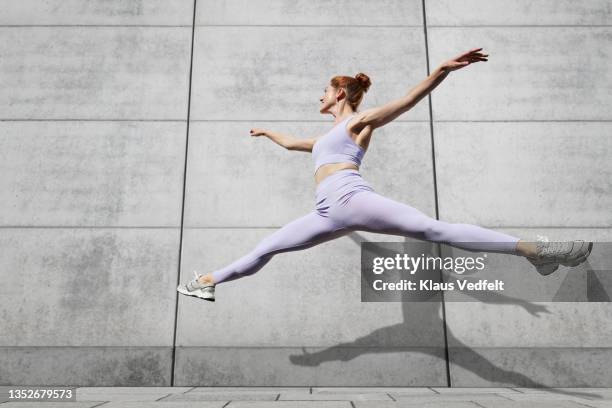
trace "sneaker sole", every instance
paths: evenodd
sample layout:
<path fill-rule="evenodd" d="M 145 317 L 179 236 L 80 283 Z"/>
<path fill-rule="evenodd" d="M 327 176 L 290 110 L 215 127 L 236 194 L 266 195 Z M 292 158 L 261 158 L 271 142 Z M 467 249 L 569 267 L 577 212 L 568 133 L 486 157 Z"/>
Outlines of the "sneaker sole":
<path fill-rule="evenodd" d="M 543 264 L 536 266 L 536 269 L 541 275 L 546 276 L 551 274 L 556 271 L 559 267 L 559 263 L 553 262 L 549 263 Z"/>
<path fill-rule="evenodd" d="M 534 266 L 536 270 L 539 274 L 544 276 L 549 275 L 556 271 L 559 267 L 560 263 L 553 261 L 545 262 L 541 261 L 537 261 L 532 258 L 526 258 L 530 264 Z"/>
<path fill-rule="evenodd" d="M 180 287 L 176 290 L 180 293 L 187 296 L 191 296 L 210 301 L 214 302 L 216 298 L 212 297 L 207 297 L 197 294 L 202 292 L 199 289 L 195 291 L 192 292 L 184 290 L 184 289 Z"/>

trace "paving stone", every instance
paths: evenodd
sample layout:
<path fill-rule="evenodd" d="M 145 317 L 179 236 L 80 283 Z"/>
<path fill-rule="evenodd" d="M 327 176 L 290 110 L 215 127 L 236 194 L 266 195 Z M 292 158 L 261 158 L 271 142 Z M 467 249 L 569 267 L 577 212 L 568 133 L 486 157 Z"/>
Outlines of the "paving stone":
<path fill-rule="evenodd" d="M 352 408 L 350 401 L 282 401 L 266 402 L 244 401 L 233 401 L 225 408 L 304 408 Z"/>
<path fill-rule="evenodd" d="M 544 401 L 549 400 L 563 400 L 574 401 L 584 403 L 590 402 L 592 400 L 585 397 L 585 394 L 573 393 L 563 393 L 561 392 L 557 394 L 512 394 L 500 393 L 497 395 L 501 395 L 511 400 L 516 401 L 521 401 L 540 400 Z M 593 398 L 593 400 L 597 400 L 597 398 Z"/>
<path fill-rule="evenodd" d="M 575 397 L 583 398 L 589 400 L 612 400 L 612 389 L 608 388 L 512 388 L 515 390 L 527 395 L 568 395 Z"/>
<path fill-rule="evenodd" d="M 431 387 L 432 391 L 442 394 L 466 394 L 471 393 L 478 394 L 483 393 L 487 394 L 492 393 L 501 393 L 499 392 L 508 393 L 515 393 L 520 394 L 520 392 L 509 388 L 500 388 L 466 387 Z"/>
<path fill-rule="evenodd" d="M 91 408 L 101 404 L 103 401 L 79 402 L 45 402 L 7 402 L 1 404 L 2 408 L 64 408 L 68 407 L 73 408 Z"/>
<path fill-rule="evenodd" d="M 154 402 L 112 402 L 104 404 L 102 407 L 107 408 L 221 408 L 227 406 L 228 401 L 158 401 Z"/>
<path fill-rule="evenodd" d="M 81 387 L 76 389 L 76 397 L 77 401 L 155 401 L 173 394 L 181 394 L 191 389 L 193 387 Z"/>
<path fill-rule="evenodd" d="M 276 387 L 272 386 L 250 387 L 233 387 L 213 386 L 211 387 L 194 387 L 188 391 L 189 394 L 193 393 L 204 392 L 227 392 L 231 391 L 248 392 L 274 392 L 278 393 L 288 391 L 296 391 L 294 392 L 302 391 L 310 393 L 310 387 L 306 386 L 302 387 Z"/>
<path fill-rule="evenodd" d="M 586 406 L 572 401 L 559 400 L 557 401 L 544 401 L 533 399 L 534 400 L 516 401 L 497 401 L 493 402 L 484 400 L 478 400 L 476 401 L 480 406 L 488 408 L 580 408 L 584 408 Z"/>
<path fill-rule="evenodd" d="M 397 400 L 400 399 L 404 399 L 412 397 L 431 397 L 435 398 L 440 394 L 436 394 L 433 390 L 428 393 L 424 391 L 420 391 L 422 392 L 389 392 L 388 395 L 392 398 Z"/>
<path fill-rule="evenodd" d="M 393 396 L 398 401 L 412 403 L 426 403 L 459 402 L 466 402 L 478 400 L 501 401 L 511 401 L 507 398 L 498 394 L 486 393 L 464 393 L 462 394 L 447 394 L 443 395 L 441 394 L 433 396 Z"/>
<path fill-rule="evenodd" d="M 132 394 L 128 393 L 112 393 L 114 392 L 100 393 L 95 392 L 91 393 L 85 393 L 77 397 L 77 401 L 156 401 L 170 395 L 169 393 L 150 393 L 136 392 Z"/>
<path fill-rule="evenodd" d="M 470 408 L 481 407 L 475 403 L 466 401 L 464 402 L 433 402 L 429 403 L 425 402 L 417 403 L 410 403 L 405 401 L 391 402 L 373 402 L 368 401 L 364 402 L 355 402 L 354 405 L 357 408 L 422 408 L 420 407 L 429 408 Z"/>
<path fill-rule="evenodd" d="M 589 401 L 587 405 L 586 406 L 597 408 L 612 408 L 612 401 Z"/>
<path fill-rule="evenodd" d="M 321 392 L 309 394 L 290 392 L 281 393 L 279 400 L 336 400 L 359 401 L 370 400 L 383 401 L 387 400 L 390 401 L 394 400 L 386 393 L 380 392 L 373 392 L 371 393 L 367 392 L 363 389 L 360 390 L 362 391 L 356 390 L 351 393 L 349 392 L 336 393 L 330 392 Z"/>
<path fill-rule="evenodd" d="M 191 390 L 195 387 L 79 387 L 76 389 L 77 397 L 82 393 L 102 393 L 106 392 L 115 394 L 124 393 L 128 394 L 145 393 L 183 393 Z"/>
<path fill-rule="evenodd" d="M 247 392 L 241 391 L 238 386 L 234 392 L 230 390 L 217 392 L 212 391 L 208 392 L 203 392 L 180 394 L 172 394 L 163 399 L 163 401 L 199 401 L 222 400 L 228 401 L 232 400 L 242 400 L 246 401 L 250 400 L 257 401 L 276 401 L 280 393 L 275 391 L 261 392 L 253 391 Z"/>
<path fill-rule="evenodd" d="M 433 395 L 436 393 L 429 387 L 312 387 L 312 393 L 331 393 L 336 394 L 349 393 L 370 393 L 375 392 L 395 394 L 422 395 Z"/>

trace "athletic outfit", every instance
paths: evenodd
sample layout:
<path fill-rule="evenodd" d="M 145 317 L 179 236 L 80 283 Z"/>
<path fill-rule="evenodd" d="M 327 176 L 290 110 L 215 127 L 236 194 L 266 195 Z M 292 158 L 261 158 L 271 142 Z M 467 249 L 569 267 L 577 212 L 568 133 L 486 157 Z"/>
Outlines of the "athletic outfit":
<path fill-rule="evenodd" d="M 216 283 L 237 279 L 257 272 L 277 253 L 301 250 L 342 236 L 356 230 L 410 237 L 422 240 L 447 243 L 452 246 L 469 250 L 506 253 L 518 255 L 515 247 L 520 238 L 470 224 L 449 223 L 437 220 L 410 206 L 387 198 L 377 193 L 368 182 L 364 180 L 358 170 L 350 169 L 341 169 L 324 178 L 317 186 L 316 191 L 315 209 L 307 214 L 288 223 L 262 240 L 252 251 L 228 265 L 211 273 Z M 360 165 L 365 151 L 353 141 L 346 129 L 347 124 L 353 114 L 335 126 L 314 144 L 312 151 L 316 171 L 322 164 L 348 162 Z"/>

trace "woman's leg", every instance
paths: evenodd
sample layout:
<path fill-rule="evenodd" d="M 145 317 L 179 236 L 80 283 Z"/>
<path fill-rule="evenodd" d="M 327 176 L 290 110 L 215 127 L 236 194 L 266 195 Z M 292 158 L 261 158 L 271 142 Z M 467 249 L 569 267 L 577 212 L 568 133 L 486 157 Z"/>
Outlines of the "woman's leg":
<path fill-rule="evenodd" d="M 456 247 L 474 251 L 497 252 L 519 255 L 516 247 L 520 238 L 475 225 L 460 223 L 450 223 L 437 220 L 410 206 L 393 200 L 374 192 L 365 191 L 354 195 L 348 204 L 345 215 L 350 226 L 359 229 L 374 232 L 413 237 L 417 239 L 445 243 Z"/>
<path fill-rule="evenodd" d="M 215 284 L 221 282 L 234 280 L 255 273 L 265 265 L 277 253 L 302 250 L 339 237 L 349 232 L 328 218 L 318 215 L 315 210 L 290 222 L 261 241 L 252 251 L 225 267 L 211 273 Z"/>

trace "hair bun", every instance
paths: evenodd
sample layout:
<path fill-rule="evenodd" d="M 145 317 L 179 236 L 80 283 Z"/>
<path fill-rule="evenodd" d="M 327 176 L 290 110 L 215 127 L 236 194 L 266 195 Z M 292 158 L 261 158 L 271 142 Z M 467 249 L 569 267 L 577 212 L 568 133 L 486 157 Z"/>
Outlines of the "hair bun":
<path fill-rule="evenodd" d="M 364 91 L 365 92 L 367 92 L 371 84 L 370 78 L 365 74 L 361 72 L 355 76 L 355 78 L 360 84 Z"/>

